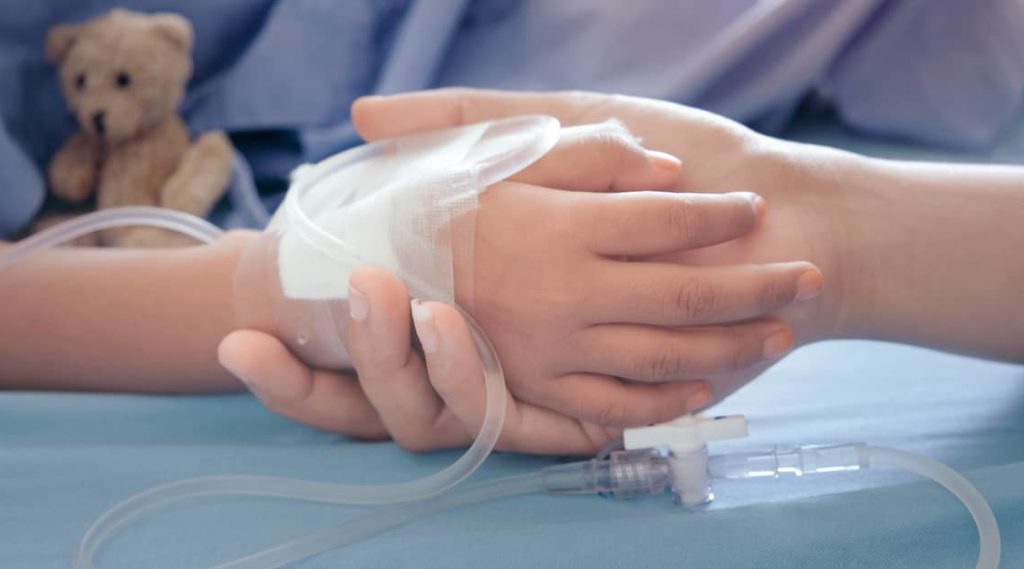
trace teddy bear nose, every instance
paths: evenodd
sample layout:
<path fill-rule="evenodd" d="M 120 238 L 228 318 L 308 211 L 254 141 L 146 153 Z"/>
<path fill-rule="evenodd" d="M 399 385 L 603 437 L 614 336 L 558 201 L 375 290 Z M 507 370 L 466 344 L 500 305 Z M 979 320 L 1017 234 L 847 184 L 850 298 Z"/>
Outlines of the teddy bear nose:
<path fill-rule="evenodd" d="M 92 122 L 95 130 L 97 134 L 102 135 L 105 133 L 105 118 L 106 114 L 105 111 L 97 111 L 92 116 Z"/>

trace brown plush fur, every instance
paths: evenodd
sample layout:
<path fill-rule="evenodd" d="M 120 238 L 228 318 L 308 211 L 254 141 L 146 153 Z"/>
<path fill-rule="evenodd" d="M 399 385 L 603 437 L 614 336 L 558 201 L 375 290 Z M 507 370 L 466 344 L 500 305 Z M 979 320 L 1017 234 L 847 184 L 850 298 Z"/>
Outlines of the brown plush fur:
<path fill-rule="evenodd" d="M 65 99 L 82 130 L 70 138 L 51 160 L 48 174 L 52 193 L 67 201 L 80 204 L 95 193 L 98 209 L 134 205 L 169 207 L 204 217 L 223 194 L 229 180 L 232 149 L 226 136 L 219 132 L 206 133 L 192 143 L 186 127 L 177 114 L 191 70 L 192 27 L 185 18 L 172 14 L 145 14 L 116 10 L 78 25 L 59 25 L 50 30 L 46 42 L 47 57 L 58 66 Z M 106 231 L 100 239 L 106 245 L 159 247 L 188 243 L 188 239 L 160 229 L 135 228 Z"/>

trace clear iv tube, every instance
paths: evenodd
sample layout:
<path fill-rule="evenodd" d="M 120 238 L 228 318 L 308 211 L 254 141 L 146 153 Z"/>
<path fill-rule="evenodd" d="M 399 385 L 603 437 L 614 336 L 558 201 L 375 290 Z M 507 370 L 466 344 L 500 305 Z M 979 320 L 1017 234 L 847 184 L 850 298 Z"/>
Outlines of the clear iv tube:
<path fill-rule="evenodd" d="M 126 522 L 156 507 L 184 498 L 217 494 L 246 494 L 342 504 L 367 505 L 399 503 L 425 499 L 445 491 L 471 475 L 484 461 L 496 445 L 503 424 L 507 397 L 502 370 L 494 349 L 479 327 L 467 314 L 463 312 L 483 365 L 486 406 L 482 426 L 470 448 L 454 463 L 433 475 L 409 481 L 377 485 L 351 485 L 257 476 L 224 476 L 195 478 L 158 487 L 129 498 L 99 517 L 87 531 L 76 550 L 73 562 L 75 569 L 92 569 L 94 555 L 111 532 Z M 212 243 L 224 232 L 204 219 L 179 211 L 152 207 L 125 207 L 105 210 L 84 215 L 41 232 L 0 251 L 0 270 L 38 252 L 94 232 L 125 226 L 151 226 L 180 232 L 205 243 Z"/>
<path fill-rule="evenodd" d="M 951 468 L 926 456 L 890 448 L 869 446 L 869 460 L 872 467 L 887 467 L 909 471 L 934 481 L 953 493 L 966 507 L 976 523 L 979 535 L 979 556 L 974 569 L 998 569 L 1001 549 L 1001 540 L 997 522 L 990 506 L 981 493 L 963 476 Z"/>
<path fill-rule="evenodd" d="M 672 459 L 654 449 L 622 452 L 618 461 L 595 460 L 551 466 L 537 472 L 492 480 L 460 488 L 426 500 L 384 507 L 331 528 L 213 568 L 218 569 L 275 569 L 339 547 L 344 547 L 414 521 L 451 509 L 500 498 L 540 492 L 556 494 L 588 494 L 605 493 L 625 498 L 664 493 L 673 480 L 667 473 Z M 766 476 L 824 474 L 869 468 L 895 468 L 915 473 L 939 483 L 954 494 L 967 508 L 977 524 L 981 548 L 975 569 L 997 569 L 1000 555 L 1000 537 L 995 518 L 985 499 L 969 481 L 952 469 L 925 456 L 897 450 L 860 444 L 826 446 L 811 446 L 761 453 L 742 453 L 712 457 L 711 474 L 716 478 L 756 478 Z M 313 487 L 307 493 L 288 481 L 275 487 L 274 479 L 255 477 L 212 477 L 177 483 L 153 490 L 137 498 L 153 507 L 187 496 L 194 497 L 217 494 L 245 494 L 345 504 L 340 499 L 326 499 Z M 110 528 L 98 522 L 85 542 L 99 542 Z M 127 502 L 109 513 L 112 518 L 129 519 L 114 510 L 132 506 Z"/>
<path fill-rule="evenodd" d="M 150 226 L 179 232 L 194 238 L 203 243 L 211 243 L 224 234 L 222 230 L 204 219 L 176 210 L 153 207 L 138 206 L 109 209 L 86 214 L 55 226 L 22 240 L 3 250 L 0 254 L 0 270 L 15 263 L 36 252 L 65 243 L 82 236 L 107 229 L 132 226 Z"/>
<path fill-rule="evenodd" d="M 606 476 L 594 476 L 590 469 L 608 465 L 608 460 L 597 460 L 553 466 L 534 473 L 483 482 L 424 501 L 385 508 L 319 533 L 213 568 L 218 569 L 274 569 L 338 547 L 343 547 L 413 521 L 451 509 L 489 500 L 537 492 L 576 493 L 626 492 L 629 497 L 643 495 L 635 491 L 642 487 L 653 493 L 663 493 L 668 479 L 663 480 L 661 469 L 649 468 L 652 460 L 657 461 L 658 453 L 636 451 L 623 454 L 625 462 L 618 465 L 631 475 L 622 477 L 610 470 Z M 1000 554 L 1000 535 L 994 515 L 986 500 L 968 480 L 951 468 L 926 456 L 893 449 L 856 444 L 831 447 L 803 447 L 797 450 L 809 461 L 801 461 L 804 466 L 815 464 L 816 468 L 802 468 L 799 474 L 832 473 L 870 467 L 893 468 L 908 471 L 937 482 L 956 496 L 966 507 L 974 519 L 979 532 L 980 550 L 975 569 L 998 569 Z M 761 467 L 770 455 L 739 454 L 716 457 L 737 466 L 752 460 Z M 764 475 L 767 471 L 742 468 L 720 473 L 722 477 L 749 478 Z M 638 473 L 649 473 L 655 477 L 643 484 L 633 478 Z M 775 473 L 797 474 L 788 468 Z M 867 463 L 861 460 L 863 450 L 867 450 Z M 846 462 L 841 465 L 834 460 L 845 456 Z M 786 464 L 776 457 L 775 464 Z"/>
<path fill-rule="evenodd" d="M 481 502 L 544 491 L 544 478 L 541 470 L 533 473 L 506 477 L 474 484 L 422 501 L 381 508 L 364 516 L 357 517 L 329 529 L 238 560 L 217 566 L 212 569 L 275 569 L 321 553 L 369 538 L 413 521 L 449 510 Z"/>
<path fill-rule="evenodd" d="M 347 505 L 378 505 L 418 501 L 438 495 L 471 475 L 483 462 L 493 449 L 502 427 L 506 402 L 503 374 L 493 348 L 474 321 L 466 315 L 466 319 L 483 362 L 485 373 L 486 406 L 484 422 L 473 444 L 456 462 L 434 475 L 406 482 L 377 485 L 353 485 L 259 476 L 221 476 L 193 478 L 160 486 L 131 497 L 111 508 L 92 524 L 79 543 L 74 555 L 73 569 L 94 569 L 93 559 L 97 551 L 114 530 L 141 515 L 174 501 L 213 495 L 248 495 Z M 290 548 L 291 543 L 271 549 L 267 553 Z M 281 565 L 245 565 L 255 567 L 277 567 Z M 307 553 L 294 558 L 300 559 L 314 553 Z M 392 526 L 385 526 L 378 531 L 384 531 Z M 356 519 L 361 524 L 364 517 Z"/>

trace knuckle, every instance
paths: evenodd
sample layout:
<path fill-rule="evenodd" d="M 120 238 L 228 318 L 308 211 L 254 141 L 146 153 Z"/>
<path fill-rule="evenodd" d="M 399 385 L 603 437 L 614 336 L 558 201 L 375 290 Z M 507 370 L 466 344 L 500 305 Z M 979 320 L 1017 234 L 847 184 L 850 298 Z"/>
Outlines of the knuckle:
<path fill-rule="evenodd" d="M 724 358 L 729 371 L 739 371 L 745 369 L 754 363 L 756 350 L 750 348 L 755 342 L 754 338 L 746 341 L 749 346 L 739 342 L 732 344 L 728 350 Z"/>
<path fill-rule="evenodd" d="M 473 100 L 481 96 L 482 91 L 477 89 L 465 87 L 447 87 L 438 89 L 437 94 L 442 97 L 445 97 L 455 102 L 460 108 L 471 104 Z"/>
<path fill-rule="evenodd" d="M 758 310 L 769 311 L 785 303 L 790 293 L 788 285 L 778 278 L 768 278 L 762 283 L 758 292 L 756 301 Z"/>
<path fill-rule="evenodd" d="M 459 124 L 466 124 L 479 120 L 481 98 L 486 96 L 486 92 L 482 90 L 464 87 L 450 87 L 442 90 L 442 95 L 448 97 L 453 101 L 457 119 Z"/>
<path fill-rule="evenodd" d="M 682 354 L 665 351 L 658 351 L 641 359 L 637 370 L 641 377 L 656 381 L 662 381 L 685 376 L 691 366 L 690 360 Z"/>
<path fill-rule="evenodd" d="M 455 124 L 467 124 L 472 121 L 471 117 L 473 113 L 472 104 L 472 98 L 463 94 L 459 94 L 455 99 L 456 103 L 455 104 L 457 123 Z"/>
<path fill-rule="evenodd" d="M 604 128 L 592 135 L 589 143 L 599 148 L 605 160 L 611 161 L 617 164 L 627 159 L 635 154 L 634 149 L 636 145 L 634 138 L 625 131 L 613 128 Z"/>
<path fill-rule="evenodd" d="M 507 380 L 510 390 L 515 393 L 518 400 L 525 401 L 535 401 L 544 397 L 549 394 L 545 388 L 547 383 L 541 376 L 541 374 L 536 372 L 523 370 L 517 370 L 523 375 L 517 376 L 513 376 L 510 372 L 506 371 L 508 375 Z"/>
<path fill-rule="evenodd" d="M 624 424 L 627 417 L 626 407 L 621 401 L 610 399 L 599 402 L 593 412 L 593 422 L 602 426 L 620 426 Z"/>
<path fill-rule="evenodd" d="M 599 124 L 602 131 L 619 136 L 625 143 L 632 145 L 636 145 L 637 141 L 627 126 L 620 120 L 614 117 L 605 120 Z"/>
<path fill-rule="evenodd" d="M 666 210 L 667 219 L 666 220 L 667 229 L 671 234 L 676 236 L 683 242 L 690 242 L 696 239 L 702 232 L 703 219 L 698 209 L 694 203 L 688 199 L 682 198 L 678 202 Z"/>
<path fill-rule="evenodd" d="M 581 423 L 580 428 L 582 435 L 581 446 L 580 450 L 581 454 L 590 455 L 594 455 L 598 453 L 611 442 L 619 440 L 622 436 L 622 429 L 616 428 L 598 426 Z"/>
<path fill-rule="evenodd" d="M 696 321 L 705 319 L 714 312 L 717 303 L 715 293 L 711 285 L 705 279 L 693 278 L 684 282 L 674 291 L 672 296 L 669 300 L 669 307 L 674 313 L 679 315 L 687 321 Z"/>

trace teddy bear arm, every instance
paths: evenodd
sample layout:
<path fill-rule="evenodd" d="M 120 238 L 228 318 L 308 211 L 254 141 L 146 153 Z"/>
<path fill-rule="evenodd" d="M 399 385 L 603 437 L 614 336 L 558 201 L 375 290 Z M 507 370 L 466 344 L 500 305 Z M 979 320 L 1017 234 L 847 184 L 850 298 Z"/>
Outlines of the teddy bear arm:
<path fill-rule="evenodd" d="M 96 189 L 100 170 L 100 150 L 98 144 L 83 134 L 79 133 L 71 137 L 58 151 L 50 163 L 48 171 L 49 180 L 52 192 L 59 197 L 73 203 L 79 203 L 89 198 Z"/>
<path fill-rule="evenodd" d="M 209 214 L 213 206 L 223 195 L 230 180 L 233 149 L 226 135 L 219 131 L 204 134 L 189 146 L 174 173 L 162 187 L 160 201 L 161 206 L 175 209 L 204 217 Z"/>

